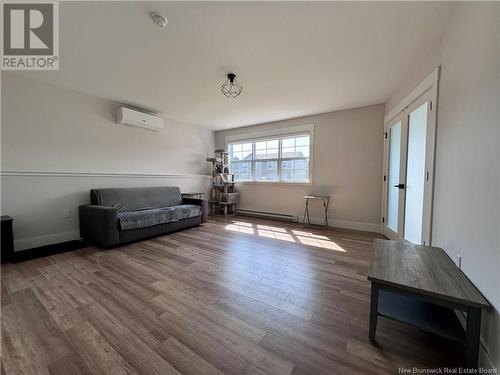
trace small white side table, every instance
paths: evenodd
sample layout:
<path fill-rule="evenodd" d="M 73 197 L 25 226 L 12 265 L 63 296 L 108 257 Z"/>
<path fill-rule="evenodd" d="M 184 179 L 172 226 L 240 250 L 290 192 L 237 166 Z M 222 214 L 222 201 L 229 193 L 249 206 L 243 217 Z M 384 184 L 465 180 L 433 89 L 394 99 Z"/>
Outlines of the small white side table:
<path fill-rule="evenodd" d="M 330 200 L 330 196 L 314 195 L 306 195 L 304 196 L 305 202 L 305 211 L 303 219 L 303 224 L 305 227 L 306 223 L 306 217 L 307 219 L 307 225 L 311 226 L 309 212 L 309 206 L 310 200 L 319 200 L 322 202 L 324 211 L 324 217 L 323 228 L 327 228 L 328 226 L 328 209 Z"/>

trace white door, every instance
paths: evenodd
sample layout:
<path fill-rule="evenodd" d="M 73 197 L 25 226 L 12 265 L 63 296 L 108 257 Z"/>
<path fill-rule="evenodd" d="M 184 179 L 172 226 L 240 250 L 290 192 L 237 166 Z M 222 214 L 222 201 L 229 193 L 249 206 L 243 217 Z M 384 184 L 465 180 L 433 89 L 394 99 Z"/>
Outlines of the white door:
<path fill-rule="evenodd" d="M 403 117 L 400 116 L 387 127 L 386 135 L 387 161 L 387 171 L 386 175 L 387 187 L 387 203 L 385 221 L 386 236 L 394 240 L 402 238 L 403 211 L 404 205 L 404 175 L 405 177 L 404 149 L 405 129 L 407 128 Z"/>
<path fill-rule="evenodd" d="M 385 131 L 384 167 L 383 226 L 383 232 L 389 239 L 410 241 L 411 243 L 429 245 L 431 233 L 431 212 L 432 202 L 435 128 L 435 111 L 432 107 L 435 100 L 435 90 L 430 90 L 405 108 L 402 112 L 386 124 Z"/>

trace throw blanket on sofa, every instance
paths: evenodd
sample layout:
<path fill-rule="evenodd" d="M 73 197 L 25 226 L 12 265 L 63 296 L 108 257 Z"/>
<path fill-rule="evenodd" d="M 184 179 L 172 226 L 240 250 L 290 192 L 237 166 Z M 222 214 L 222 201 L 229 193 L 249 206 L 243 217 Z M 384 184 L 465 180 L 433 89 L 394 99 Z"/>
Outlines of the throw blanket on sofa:
<path fill-rule="evenodd" d="M 124 230 L 138 229 L 166 223 L 178 221 L 186 218 L 200 216 L 202 212 L 202 207 L 198 205 L 191 205 L 188 204 L 184 205 L 180 205 L 162 208 L 127 212 L 122 212 L 118 214 L 118 219 L 121 229 Z"/>

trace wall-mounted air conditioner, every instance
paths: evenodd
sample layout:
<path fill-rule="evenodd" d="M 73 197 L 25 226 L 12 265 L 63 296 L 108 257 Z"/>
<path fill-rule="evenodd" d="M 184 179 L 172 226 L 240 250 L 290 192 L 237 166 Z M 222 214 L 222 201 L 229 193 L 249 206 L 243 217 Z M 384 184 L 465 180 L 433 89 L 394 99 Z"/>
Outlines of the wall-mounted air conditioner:
<path fill-rule="evenodd" d="M 144 128 L 156 131 L 160 131 L 164 126 L 163 119 L 152 115 L 134 110 L 124 107 L 119 107 L 117 110 L 117 123 L 122 124 L 130 125 Z"/>

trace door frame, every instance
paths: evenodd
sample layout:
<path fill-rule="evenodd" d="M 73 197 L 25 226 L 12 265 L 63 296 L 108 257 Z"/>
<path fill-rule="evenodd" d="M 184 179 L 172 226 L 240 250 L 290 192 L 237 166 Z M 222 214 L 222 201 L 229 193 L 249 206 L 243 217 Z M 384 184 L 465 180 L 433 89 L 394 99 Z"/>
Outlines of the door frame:
<path fill-rule="evenodd" d="M 402 147 L 400 166 L 400 183 L 406 184 L 406 171 L 407 155 L 402 153 L 407 150 L 409 114 L 425 101 L 428 101 L 426 142 L 425 175 L 425 180 L 423 204 L 422 229 L 422 236 L 421 243 L 428 246 L 432 244 L 432 217 L 434 184 L 436 136 L 438 91 L 440 71 L 439 66 L 430 74 L 395 107 L 384 117 L 384 144 L 382 190 L 382 217 L 381 230 L 382 234 L 394 238 L 393 231 L 387 228 L 387 200 L 388 188 L 389 127 L 401 120 Z M 404 205 L 398 212 L 398 230 L 402 233 L 395 239 L 404 240 L 404 210 L 406 189 L 400 189 L 399 203 Z"/>

